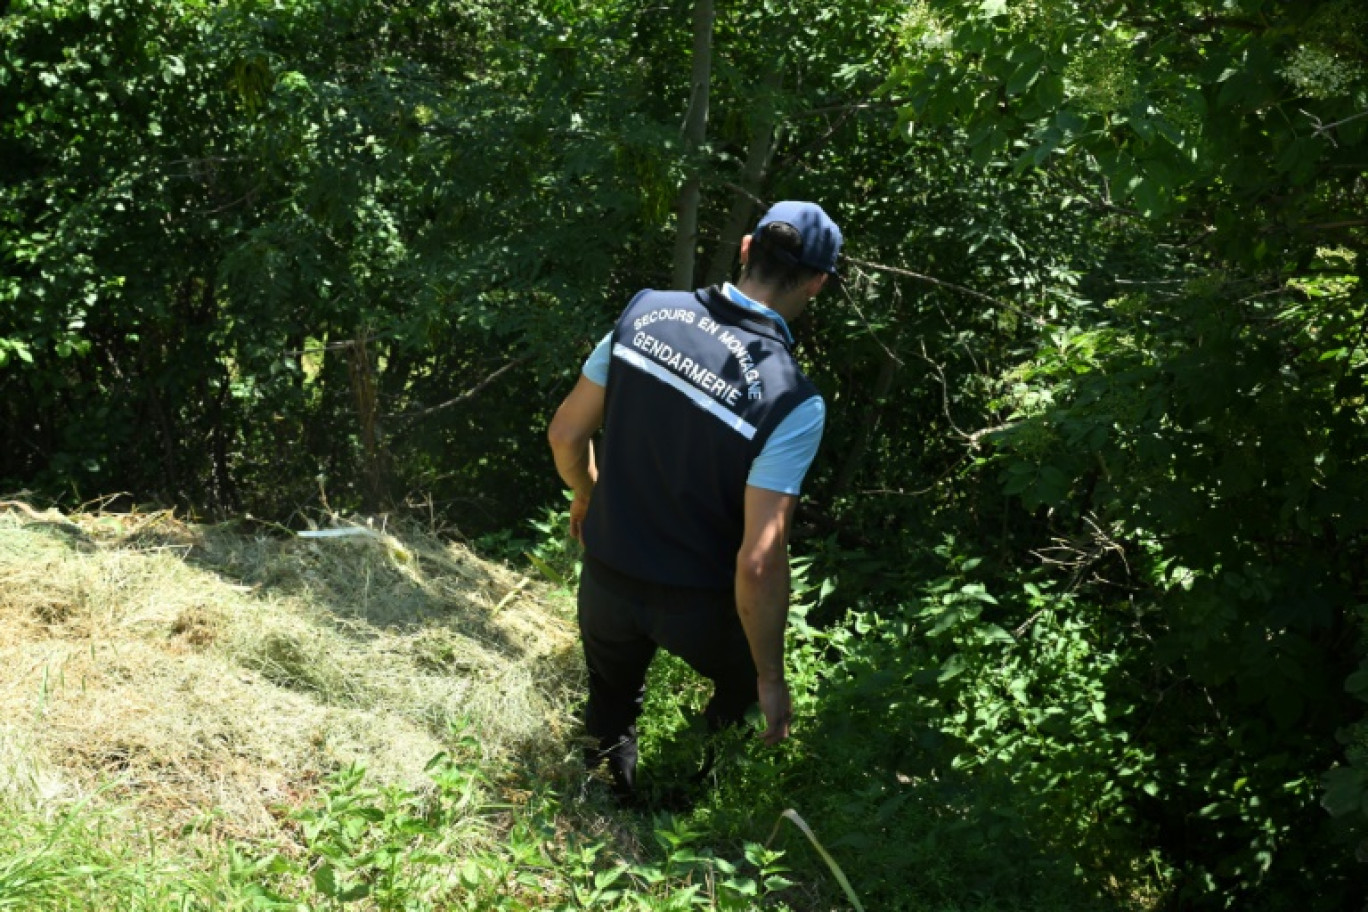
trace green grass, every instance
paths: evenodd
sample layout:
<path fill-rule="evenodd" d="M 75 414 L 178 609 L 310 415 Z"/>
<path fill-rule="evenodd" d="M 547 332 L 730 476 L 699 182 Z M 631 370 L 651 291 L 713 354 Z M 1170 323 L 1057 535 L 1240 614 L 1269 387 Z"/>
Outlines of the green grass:
<path fill-rule="evenodd" d="M 317 800 L 292 811 L 287 822 L 297 841 L 289 851 L 267 841 L 224 841 L 208 853 L 190 853 L 185 845 L 163 845 L 112 810 L 77 809 L 49 822 L 30 814 L 8 813 L 0 825 L 0 909 L 40 910 L 305 909 L 355 908 L 380 910 L 613 908 L 622 909 L 745 909 L 786 886 L 780 854 L 747 844 L 735 860 L 719 856 L 704 844 L 706 833 L 678 819 L 633 822 L 640 831 L 651 831 L 657 848 L 632 858 L 621 852 L 622 839 L 580 832 L 571 826 L 586 809 L 567 810 L 551 791 L 526 796 L 516 807 L 493 799 L 479 767 L 441 754 L 429 767 L 433 787 L 420 792 L 371 784 L 360 767 L 344 769 L 331 777 Z M 601 825 L 612 815 L 597 807 Z"/>

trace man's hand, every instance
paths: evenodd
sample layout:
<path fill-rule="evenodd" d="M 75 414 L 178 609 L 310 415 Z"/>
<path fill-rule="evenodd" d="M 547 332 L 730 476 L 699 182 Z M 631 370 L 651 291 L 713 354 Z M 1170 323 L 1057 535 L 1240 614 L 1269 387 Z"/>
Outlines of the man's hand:
<path fill-rule="evenodd" d="M 583 522 L 587 512 L 592 494 L 591 492 L 582 496 L 578 494 L 574 496 L 569 509 L 569 529 L 571 536 L 583 546 Z"/>
<path fill-rule="evenodd" d="M 782 679 L 775 681 L 761 678 L 758 681 L 759 705 L 767 723 L 765 731 L 759 735 L 766 745 L 773 746 L 789 736 L 792 713 L 791 697 L 786 682 Z"/>

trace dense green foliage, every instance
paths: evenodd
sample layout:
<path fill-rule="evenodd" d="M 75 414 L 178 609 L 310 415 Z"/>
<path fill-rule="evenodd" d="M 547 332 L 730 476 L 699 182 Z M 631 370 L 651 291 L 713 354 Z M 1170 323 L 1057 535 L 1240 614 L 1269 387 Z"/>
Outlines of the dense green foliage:
<path fill-rule="evenodd" d="M 999 404 L 1008 420 L 992 435 L 1004 489 L 1034 511 L 1053 543 L 1036 542 L 1051 577 L 1091 604 L 1088 639 L 1107 660 L 1088 677 L 1107 683 L 1107 714 L 1122 737 L 1108 752 L 1118 797 L 1177 866 L 1176 896 L 1185 903 L 1215 892 L 1274 909 L 1297 899 L 1337 908 L 1354 901 L 1364 830 L 1362 667 L 1368 477 L 1364 470 L 1365 290 L 1364 154 L 1368 151 L 1368 20 L 1358 3 L 1283 4 L 1040 4 L 1026 12 L 1000 4 L 928 3 L 912 31 L 931 59 L 894 74 L 892 85 L 909 97 L 912 121 L 951 123 L 964 130 L 977 159 L 1078 176 L 1093 186 L 1092 203 L 1111 225 L 1103 259 L 1078 285 L 1086 297 L 1037 350 L 1004 373 Z"/>
<path fill-rule="evenodd" d="M 558 501 L 541 432 L 586 351 L 634 289 L 668 281 L 674 192 L 694 167 L 704 175 L 700 279 L 726 273 L 733 211 L 754 218 L 750 196 L 818 198 L 848 235 L 846 279 L 796 326 L 804 359 L 833 407 L 795 542 L 811 584 L 795 637 L 795 674 L 804 681 L 801 737 L 754 786 L 762 804 L 787 796 L 868 861 L 853 877 L 881 906 L 1010 902 L 1044 878 L 1085 905 L 1350 909 L 1368 849 L 1368 456 L 1368 218 L 1368 14 L 1356 0 L 1150 0 L 725 5 L 717 13 L 709 145 L 688 161 L 678 139 L 688 93 L 689 5 L 255 1 L 215 6 L 176 0 L 28 1 L 0 23 L 0 486 L 74 500 L 119 491 L 201 510 L 284 517 L 324 496 L 334 507 L 372 510 L 421 503 L 469 534 L 504 533 Z M 723 814 L 707 820 L 735 836 L 746 828 Z"/>

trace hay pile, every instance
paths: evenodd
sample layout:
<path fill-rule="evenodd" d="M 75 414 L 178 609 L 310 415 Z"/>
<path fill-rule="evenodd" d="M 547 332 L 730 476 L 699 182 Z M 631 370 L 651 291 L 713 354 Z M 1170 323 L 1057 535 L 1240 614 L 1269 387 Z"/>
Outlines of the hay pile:
<path fill-rule="evenodd" d="M 187 525 L 167 513 L 63 515 L 0 502 L 0 793 L 0 805 L 41 809 L 93 794 L 135 804 L 145 823 L 170 831 L 191 827 L 220 835 L 262 836 L 275 829 L 279 810 L 307 797 L 327 772 L 358 760 L 381 782 L 420 786 L 424 764 L 435 754 L 475 740 L 487 761 L 545 767 L 566 757 L 570 707 L 581 676 L 572 620 L 538 585 L 418 530 L 315 540 Z"/>

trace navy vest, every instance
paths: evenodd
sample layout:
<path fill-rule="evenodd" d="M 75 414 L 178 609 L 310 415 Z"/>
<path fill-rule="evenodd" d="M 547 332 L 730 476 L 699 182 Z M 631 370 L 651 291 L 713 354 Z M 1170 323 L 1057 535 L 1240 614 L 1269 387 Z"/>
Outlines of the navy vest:
<path fill-rule="evenodd" d="M 604 434 L 596 453 L 599 475 L 584 525 L 585 550 L 593 558 L 634 579 L 673 586 L 731 590 L 744 529 L 744 493 L 750 466 L 777 425 L 798 405 L 818 393 L 798 367 L 780 329 L 773 322 L 734 304 L 716 287 L 692 293 L 643 291 L 630 303 L 614 329 L 605 403 Z"/>

